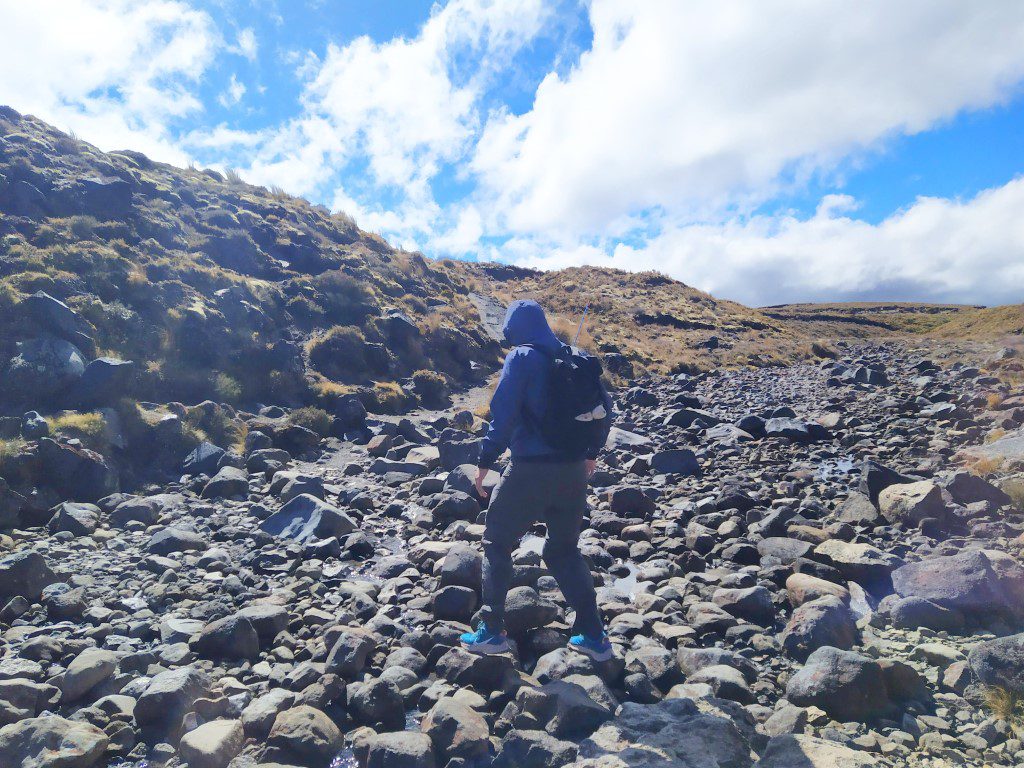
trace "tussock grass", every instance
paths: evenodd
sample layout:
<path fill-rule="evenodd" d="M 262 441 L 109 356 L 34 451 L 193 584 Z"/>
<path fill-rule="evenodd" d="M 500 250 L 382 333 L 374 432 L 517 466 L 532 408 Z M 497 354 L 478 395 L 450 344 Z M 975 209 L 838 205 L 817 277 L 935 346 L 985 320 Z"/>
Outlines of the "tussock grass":
<path fill-rule="evenodd" d="M 327 436 L 330 432 L 333 419 L 324 409 L 312 406 L 295 409 L 289 415 L 289 421 L 294 424 L 310 429 L 321 437 Z"/>
<path fill-rule="evenodd" d="M 1024 698 L 1017 694 L 1001 686 L 987 686 L 984 693 L 984 707 L 996 718 L 1007 723 L 1018 737 L 1024 733 Z"/>

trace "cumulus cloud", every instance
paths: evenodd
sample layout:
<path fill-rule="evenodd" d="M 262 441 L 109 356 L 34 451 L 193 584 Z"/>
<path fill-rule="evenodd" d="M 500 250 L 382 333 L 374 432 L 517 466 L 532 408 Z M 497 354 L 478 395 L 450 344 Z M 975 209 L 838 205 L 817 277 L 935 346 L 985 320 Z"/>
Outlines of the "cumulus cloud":
<path fill-rule="evenodd" d="M 543 0 L 455 0 L 435 9 L 416 37 L 377 42 L 364 35 L 345 45 L 330 44 L 322 58 L 305 56 L 301 74 L 309 78 L 302 93 L 303 113 L 272 136 L 252 160 L 248 177 L 285 184 L 289 190 L 310 194 L 320 190 L 337 169 L 357 158 L 365 162 L 367 181 L 377 188 L 386 188 L 426 210 L 434 205 L 429 183 L 444 164 L 453 162 L 466 152 L 479 125 L 476 105 L 488 76 L 537 33 L 548 13 Z M 475 65 L 467 71 L 455 66 L 459 55 L 470 54 Z"/>
<path fill-rule="evenodd" d="M 28 3 L 17 0 L 0 0 L 0 68 L 5 74 L 0 80 L 0 101 L 66 129 L 70 128 L 106 149 L 130 147 L 173 162 L 185 163 L 187 157 L 167 131 L 167 121 L 202 110 L 195 89 L 221 42 L 209 15 L 177 0 L 153 0 L 144 4 L 121 0 L 40 0 Z"/>
<path fill-rule="evenodd" d="M 1024 272 L 1024 178 L 1018 178 L 1005 185 L 984 191 L 969 200 L 924 198 L 875 225 L 849 216 L 855 202 L 844 196 L 827 196 L 811 218 L 757 216 L 718 223 L 671 227 L 641 247 L 621 244 L 606 249 L 592 245 L 544 249 L 534 240 L 517 239 L 510 244 L 513 261 L 544 269 L 592 263 L 636 270 L 657 269 L 701 289 L 752 305 L 817 301 L 868 300 L 915 300 L 993 304 L 1021 302 Z"/>
<path fill-rule="evenodd" d="M 538 88 L 532 109 L 519 116 L 504 110 L 491 117 L 472 162 L 481 181 L 497 226 L 515 234 L 536 233 L 573 238 L 611 234 L 634 225 L 637 214 L 667 215 L 677 221 L 705 221 L 732 209 L 748 210 L 789 184 L 797 183 L 890 136 L 923 131 L 965 109 L 985 107 L 1006 99 L 1024 74 L 1024 4 L 1011 0 L 964 3 L 959 0 L 869 0 L 857 3 L 834 0 L 796 4 L 782 0 L 747 0 L 740 2 L 653 0 L 592 0 L 589 8 L 594 44 L 564 78 L 551 72 Z"/>

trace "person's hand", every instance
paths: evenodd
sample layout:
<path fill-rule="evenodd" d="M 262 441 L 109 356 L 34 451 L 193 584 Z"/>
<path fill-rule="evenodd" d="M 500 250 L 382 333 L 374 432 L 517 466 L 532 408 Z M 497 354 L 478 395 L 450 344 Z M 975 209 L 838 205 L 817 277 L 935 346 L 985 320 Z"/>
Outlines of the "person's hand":
<path fill-rule="evenodd" d="M 489 495 L 489 490 L 483 486 L 487 476 L 488 470 L 478 466 L 475 482 L 475 488 L 478 495 L 482 498 L 487 498 Z"/>
<path fill-rule="evenodd" d="M 596 459 L 586 459 L 585 462 L 586 474 L 589 479 L 595 472 L 597 463 Z"/>

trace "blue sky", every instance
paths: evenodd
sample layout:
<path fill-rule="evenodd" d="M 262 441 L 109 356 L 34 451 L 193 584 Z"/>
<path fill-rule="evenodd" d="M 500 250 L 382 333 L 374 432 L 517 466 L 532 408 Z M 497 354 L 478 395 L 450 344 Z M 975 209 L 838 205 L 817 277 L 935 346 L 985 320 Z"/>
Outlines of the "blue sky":
<path fill-rule="evenodd" d="M 106 149 L 131 147 L 172 163 L 235 168 L 252 183 L 278 187 L 352 214 L 360 225 L 427 256 L 498 260 L 542 268 L 589 264 L 662 271 L 716 295 L 757 305 L 806 300 L 928 300 L 995 304 L 1024 301 L 1024 52 L 1024 5 L 1016 0 L 926 0 L 798 3 L 793 0 L 643 0 L 447 0 L 145 0 L 0 0 L 0 102 L 44 118 Z"/>

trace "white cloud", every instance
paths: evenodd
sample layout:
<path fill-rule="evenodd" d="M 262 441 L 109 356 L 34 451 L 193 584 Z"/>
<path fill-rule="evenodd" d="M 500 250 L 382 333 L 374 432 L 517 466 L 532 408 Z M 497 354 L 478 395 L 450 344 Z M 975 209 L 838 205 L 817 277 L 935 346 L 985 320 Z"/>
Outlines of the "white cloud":
<path fill-rule="evenodd" d="M 258 45 L 254 30 L 251 28 L 245 28 L 239 31 L 235 45 L 232 50 L 242 56 L 252 61 L 256 60 L 258 53 Z"/>
<path fill-rule="evenodd" d="M 160 159 L 183 163 L 188 159 L 168 135 L 167 122 L 202 109 L 193 87 L 207 69 L 220 42 L 210 16 L 176 0 L 153 0 L 144 4 L 125 0 L 40 0 L 28 3 L 17 0 L 0 0 L 0 72 L 0 102 L 75 132 L 105 149 L 130 148 L 144 151 Z"/>
<path fill-rule="evenodd" d="M 845 216 L 853 201 L 845 196 L 827 196 L 811 218 L 755 216 L 749 219 L 671 228 L 639 248 L 621 244 L 604 248 L 589 246 L 542 249 L 535 240 L 513 240 L 506 254 L 519 263 L 540 268 L 555 268 L 586 263 L 639 270 L 657 269 L 701 289 L 752 305 L 813 301 L 870 300 L 921 300 L 994 304 L 1021 302 L 1024 274 L 1024 176 L 965 201 L 921 197 L 913 205 L 875 225 Z"/>
<path fill-rule="evenodd" d="M 236 105 L 240 102 L 247 90 L 245 84 L 239 81 L 236 75 L 232 74 L 229 82 L 225 90 L 218 96 L 218 100 L 221 105 L 226 108 Z"/>
<path fill-rule="evenodd" d="M 781 186 L 821 170 L 892 135 L 921 132 L 965 109 L 984 107 L 1005 100 L 1024 74 L 1024 5 L 1017 0 L 924 0 L 794 3 L 787 0 L 750 0 L 724 3 L 713 0 L 592 0 L 589 7 L 594 44 L 564 79 L 551 72 L 538 88 L 532 109 L 521 116 L 502 111 L 490 119 L 473 161 L 493 217 L 492 228 L 568 238 L 606 235 L 631 225 L 630 217 L 645 211 L 688 222 L 712 219 L 728 209 L 744 209 L 775 194 Z"/>
<path fill-rule="evenodd" d="M 310 195 L 321 191 L 338 170 L 354 159 L 366 162 L 365 176 L 374 196 L 384 189 L 417 207 L 411 225 L 407 202 L 403 202 L 403 216 L 368 204 L 367 216 L 399 227 L 386 230 L 410 243 L 413 232 L 429 233 L 431 225 L 423 216 L 437 211 L 429 184 L 443 165 L 456 161 L 468 151 L 479 128 L 478 101 L 485 83 L 520 48 L 539 31 L 550 10 L 543 0 L 454 0 L 443 6 L 436 6 L 417 36 L 380 43 L 363 36 L 343 46 L 330 44 L 324 56 L 287 54 L 293 63 L 302 62 L 298 76 L 308 79 L 301 98 L 304 113 L 280 127 L 251 159 L 248 177 L 258 182 L 282 184 L 291 191 Z M 469 67 L 456 66 L 461 54 L 468 54 Z"/>

